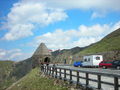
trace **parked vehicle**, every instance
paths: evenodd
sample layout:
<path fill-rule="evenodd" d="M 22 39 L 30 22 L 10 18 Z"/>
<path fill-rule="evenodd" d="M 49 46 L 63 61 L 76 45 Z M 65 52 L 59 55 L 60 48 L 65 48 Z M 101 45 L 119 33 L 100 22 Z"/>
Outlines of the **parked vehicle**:
<path fill-rule="evenodd" d="M 106 60 L 108 61 L 103 61 L 99 63 L 99 67 L 101 67 L 105 69 L 107 68 L 111 68 L 112 66 L 112 62 L 114 61 Z"/>
<path fill-rule="evenodd" d="M 82 66 L 86 67 L 90 66 L 91 67 L 98 67 L 100 62 L 103 61 L 103 56 L 101 55 L 88 55 L 90 56 L 85 56 L 83 57 L 83 61 Z"/>
<path fill-rule="evenodd" d="M 112 66 L 113 68 L 120 69 L 120 60 L 116 60 L 112 62 Z"/>
<path fill-rule="evenodd" d="M 75 61 L 73 65 L 76 67 L 82 66 L 82 61 Z"/>

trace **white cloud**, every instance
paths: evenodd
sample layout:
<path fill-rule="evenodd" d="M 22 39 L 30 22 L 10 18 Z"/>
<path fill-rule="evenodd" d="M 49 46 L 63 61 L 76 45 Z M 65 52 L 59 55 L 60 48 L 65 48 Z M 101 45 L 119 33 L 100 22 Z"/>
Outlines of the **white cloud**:
<path fill-rule="evenodd" d="M 40 2 L 48 4 L 47 5 L 47 6 L 55 8 L 62 8 L 67 10 L 70 9 L 75 9 L 88 10 L 92 10 L 93 12 L 92 16 L 91 17 L 92 19 L 97 18 L 105 17 L 108 12 L 114 12 L 112 11 L 119 12 L 120 10 L 120 4 L 119 6 L 120 0 L 91 0 L 93 1 L 89 0 L 36 0 L 36 2 Z M 27 2 L 31 1 L 34 2 L 34 0 L 22 0 L 23 2 Z"/>
<path fill-rule="evenodd" d="M 116 29 L 120 28 L 120 21 L 116 23 L 115 23 L 112 28 L 112 30 L 116 30 Z"/>
<path fill-rule="evenodd" d="M 79 30 L 80 32 L 78 33 L 79 34 L 79 36 L 86 36 L 87 37 L 87 36 L 94 37 L 95 36 L 101 35 L 104 34 L 104 33 L 107 34 L 107 32 L 109 32 L 110 29 L 109 25 L 105 24 L 104 25 L 97 24 L 92 26 L 85 26 L 85 25 L 80 25 Z M 108 31 L 107 31 L 108 30 Z M 106 32 L 106 33 L 105 32 Z"/>
<path fill-rule="evenodd" d="M 36 0 L 36 2 L 39 2 L 46 3 L 48 6 L 57 8 L 72 9 L 76 8 L 83 9 L 88 9 L 101 10 L 120 11 L 120 4 L 119 6 L 120 0 L 91 0 L 93 1 L 89 0 Z M 23 2 L 27 2 L 32 1 L 34 2 L 34 0 L 22 0 Z"/>
<path fill-rule="evenodd" d="M 58 1 L 54 0 L 22 0 L 19 2 L 14 4 L 11 10 L 7 16 L 7 21 L 4 25 L 3 27 L 7 29 L 8 29 L 8 33 L 5 34 L 3 38 L 5 40 L 15 40 L 26 37 L 34 35 L 33 30 L 35 30 L 36 26 L 37 28 L 40 27 L 45 26 L 56 22 L 64 20 L 68 17 L 64 10 L 78 8 L 76 9 L 92 10 L 94 11 L 91 17 L 93 19 L 98 17 L 102 17 L 105 16 L 106 12 L 109 11 L 120 11 L 120 4 L 119 6 L 120 0 L 92 0 L 94 1 L 88 0 L 56 0 Z"/>
<path fill-rule="evenodd" d="M 16 22 L 15 26 L 12 27 L 8 33 L 6 33 L 3 39 L 8 40 L 14 40 L 25 37 L 33 35 L 32 30 L 34 26 L 31 24 L 26 25 L 28 24 L 24 25 L 26 24 L 17 24 Z"/>
<path fill-rule="evenodd" d="M 0 49 L 0 60 L 12 60 L 16 61 L 23 60 L 31 56 L 33 54 L 29 53 L 24 53 L 19 49 L 14 49 L 10 50 Z"/>
<path fill-rule="evenodd" d="M 54 8 L 50 8 L 45 5 L 41 3 L 29 2 L 19 2 L 15 4 L 14 4 L 12 8 L 11 9 L 11 10 L 7 16 L 7 21 L 4 25 L 3 27 L 7 28 L 9 30 L 8 33 L 6 33 L 4 37 L 3 38 L 3 39 L 8 40 L 14 40 L 25 37 L 33 35 L 32 29 L 33 31 L 37 25 L 37 29 L 39 25 L 39 27 L 40 27 L 48 25 L 52 23 L 53 23 L 64 20 L 68 17 L 64 11 L 63 9 Z"/>
<path fill-rule="evenodd" d="M 35 38 L 35 40 L 31 43 L 29 44 L 33 45 L 33 44 L 38 46 L 39 44 L 39 43 L 43 42 L 47 44 L 45 45 L 49 46 L 47 47 L 54 50 L 59 49 L 72 48 L 76 46 L 83 47 L 91 44 L 96 42 L 100 40 L 105 36 L 118 28 L 120 28 L 120 21 L 114 24 L 106 24 L 102 25 L 98 24 L 90 26 L 81 25 L 77 28 L 79 29 L 67 30 L 58 29 L 54 32 L 50 33 L 51 32 L 42 35 Z"/>
<path fill-rule="evenodd" d="M 91 18 L 92 19 L 98 18 L 105 17 L 106 13 L 107 12 L 93 12 Z"/>

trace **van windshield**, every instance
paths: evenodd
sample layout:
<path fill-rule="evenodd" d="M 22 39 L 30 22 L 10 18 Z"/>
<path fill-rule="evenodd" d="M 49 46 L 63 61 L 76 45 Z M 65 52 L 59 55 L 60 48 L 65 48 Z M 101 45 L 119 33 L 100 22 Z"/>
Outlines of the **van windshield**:
<path fill-rule="evenodd" d="M 100 56 L 99 58 L 97 55 L 96 60 L 100 60 Z"/>

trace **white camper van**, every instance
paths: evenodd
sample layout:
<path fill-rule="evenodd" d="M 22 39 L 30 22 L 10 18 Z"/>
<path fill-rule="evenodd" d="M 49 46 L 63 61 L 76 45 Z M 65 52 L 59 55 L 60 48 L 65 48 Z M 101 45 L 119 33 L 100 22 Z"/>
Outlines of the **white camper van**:
<path fill-rule="evenodd" d="M 88 55 L 90 56 L 85 56 L 83 57 L 83 61 L 82 66 L 99 66 L 99 64 L 102 60 L 103 62 L 103 56 L 101 55 Z"/>

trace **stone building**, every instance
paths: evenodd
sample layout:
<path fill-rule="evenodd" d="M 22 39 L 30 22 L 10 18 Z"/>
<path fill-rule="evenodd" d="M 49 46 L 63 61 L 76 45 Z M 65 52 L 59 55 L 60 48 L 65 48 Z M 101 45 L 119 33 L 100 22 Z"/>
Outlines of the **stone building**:
<path fill-rule="evenodd" d="M 41 43 L 39 47 L 37 48 L 32 57 L 33 65 L 33 67 L 39 66 L 41 62 L 42 63 L 49 63 L 51 59 L 51 53 L 44 43 Z"/>

